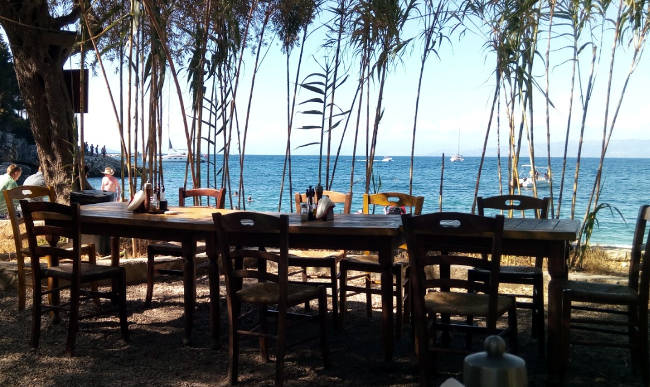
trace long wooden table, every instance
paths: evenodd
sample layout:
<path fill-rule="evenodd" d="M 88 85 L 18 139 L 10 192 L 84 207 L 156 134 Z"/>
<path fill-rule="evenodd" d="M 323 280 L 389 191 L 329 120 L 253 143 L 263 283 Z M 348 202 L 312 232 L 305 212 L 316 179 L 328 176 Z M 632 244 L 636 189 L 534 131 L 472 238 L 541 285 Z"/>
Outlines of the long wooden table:
<path fill-rule="evenodd" d="M 214 343 L 218 342 L 219 328 L 219 278 L 214 246 L 214 235 L 211 214 L 216 211 L 225 212 L 230 211 L 195 207 L 171 208 L 179 213 L 175 215 L 138 214 L 127 211 L 125 203 L 100 203 L 81 207 L 82 232 L 90 234 L 105 234 L 113 237 L 112 261 L 114 265 L 119 265 L 119 237 L 130 237 L 183 242 L 184 274 L 185 342 L 189 342 L 191 337 L 195 287 L 194 258 L 196 240 L 206 240 L 209 261 L 211 334 Z M 377 251 L 381 265 L 385 269 L 381 275 L 382 293 L 382 328 L 385 360 L 391 360 L 393 351 L 393 310 L 392 279 L 393 249 L 403 242 L 400 217 L 382 215 L 336 214 L 333 221 L 301 222 L 298 215 L 291 214 L 289 228 L 290 246 L 297 248 L 320 248 Z M 548 257 L 548 268 L 551 278 L 548 294 L 548 346 L 549 372 L 553 375 L 561 369 L 560 359 L 561 309 L 561 290 L 567 275 L 566 254 L 569 242 L 575 240 L 580 226 L 579 222 L 570 220 L 505 219 L 503 249 L 505 254 Z"/>
<path fill-rule="evenodd" d="M 218 343 L 219 327 L 219 284 L 217 258 L 214 252 L 214 232 L 211 214 L 217 211 L 224 213 L 231 211 L 200 207 L 174 207 L 169 209 L 179 212 L 175 215 L 159 215 L 129 212 L 126 208 L 126 203 L 111 202 L 81 206 L 82 232 L 88 234 L 102 234 L 112 236 L 112 265 L 119 265 L 119 237 L 138 238 L 181 242 L 183 247 L 184 271 L 184 291 L 185 329 L 184 342 L 189 343 L 191 339 L 193 312 L 195 305 L 195 281 L 194 260 L 196 240 L 205 240 L 209 259 L 210 307 L 211 331 L 213 343 Z M 299 215 L 291 214 L 289 229 L 290 247 L 295 248 L 321 248 L 355 250 L 370 250 L 378 252 L 380 262 L 385 269 L 381 275 L 382 291 L 382 327 L 385 357 L 391 360 L 393 349 L 393 310 L 392 279 L 393 249 L 402 243 L 401 220 L 400 216 L 370 215 L 336 215 L 333 221 L 301 222 Z"/>

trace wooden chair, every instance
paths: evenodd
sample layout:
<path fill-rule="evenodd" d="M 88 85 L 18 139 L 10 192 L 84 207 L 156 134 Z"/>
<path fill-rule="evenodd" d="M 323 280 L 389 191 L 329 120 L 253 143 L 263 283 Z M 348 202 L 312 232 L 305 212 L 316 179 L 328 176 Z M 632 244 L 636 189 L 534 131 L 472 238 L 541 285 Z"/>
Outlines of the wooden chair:
<path fill-rule="evenodd" d="M 517 308 L 531 309 L 532 315 L 531 323 L 532 336 L 537 338 L 539 353 L 543 354 L 545 349 L 544 304 L 544 285 L 542 265 L 543 257 L 539 256 L 535 258 L 535 266 L 501 266 L 499 278 L 500 283 L 524 285 L 532 286 L 532 294 L 512 294 L 513 296 L 530 300 L 530 301 L 517 301 Z M 492 209 L 511 212 L 522 211 L 533 211 L 532 217 L 543 219 L 547 219 L 550 199 L 546 198 L 541 199 L 522 195 L 504 195 L 485 198 L 477 197 L 478 215 L 484 216 L 485 209 Z M 491 277 L 489 271 L 481 269 L 474 269 L 469 271 L 469 280 L 485 282 Z"/>
<path fill-rule="evenodd" d="M 650 256 L 650 232 L 646 233 L 646 226 L 650 218 L 650 205 L 644 205 L 640 207 L 635 230 L 630 259 L 628 281 L 627 285 L 598 283 L 568 280 L 562 293 L 563 321 L 562 341 L 564 346 L 563 356 L 568 357 L 570 343 L 577 344 L 622 347 L 629 347 L 631 351 L 632 365 L 641 370 L 643 379 L 643 385 L 650 385 L 648 357 L 648 311 Z M 592 340 L 594 336 L 585 340 L 570 340 L 570 330 L 580 330 L 607 334 L 628 336 L 628 343 L 611 340 Z M 592 316 L 587 318 L 571 316 L 573 310 L 587 311 Z M 616 320 L 615 316 L 624 317 L 626 321 Z M 624 307 L 628 310 L 615 309 L 615 306 Z M 562 364 L 568 364 L 568 359 L 564 358 Z"/>
<path fill-rule="evenodd" d="M 381 294 L 381 289 L 371 287 L 371 273 L 381 273 L 382 269 L 379 263 L 377 255 L 364 254 L 355 256 L 346 256 L 340 263 L 341 320 L 343 320 L 346 309 L 346 300 L 348 291 L 355 292 L 352 294 L 366 293 L 366 313 L 369 318 L 372 312 L 372 305 L 371 294 Z M 413 196 L 401 193 L 389 192 L 391 193 L 364 194 L 363 201 L 363 214 L 370 214 L 370 205 L 401 207 L 403 206 L 412 208 L 414 214 L 421 215 L 424 197 Z M 405 262 L 395 262 L 392 269 L 395 280 L 394 284 L 395 288 L 393 293 L 396 298 L 396 333 L 398 337 L 401 333 L 403 308 L 403 285 L 402 281 Z M 365 277 L 365 287 L 348 285 L 348 279 L 360 278 Z M 348 271 L 352 270 L 366 272 L 362 275 L 348 278 Z"/>
<path fill-rule="evenodd" d="M 275 216 L 250 212 L 236 212 L 226 215 L 214 212 L 213 217 L 216 228 L 218 242 L 225 272 L 229 326 L 229 353 L 230 357 L 229 374 L 231 383 L 238 383 L 239 336 L 244 335 L 259 336 L 262 358 L 267 360 L 267 337 L 276 338 L 276 385 L 283 385 L 283 369 L 287 330 L 287 308 L 315 299 L 318 299 L 320 326 L 320 343 L 325 366 L 328 366 L 328 350 L 326 321 L 327 307 L 326 292 L 323 286 L 310 286 L 299 284 L 289 284 L 288 279 L 288 215 Z M 242 303 L 253 304 L 259 307 L 259 324 L 251 329 L 243 329 L 240 325 L 240 321 L 246 314 L 240 316 Z M 277 305 L 277 331 L 275 335 L 269 334 L 266 319 L 268 305 Z M 267 272 L 267 261 L 277 262 L 277 275 Z M 255 260 L 255 267 L 243 266 L 245 258 Z M 270 246 L 279 247 L 279 253 L 269 252 L 263 248 Z"/>
<path fill-rule="evenodd" d="M 429 368 L 428 359 L 430 350 L 458 352 L 460 350 L 437 345 L 436 330 L 442 330 L 446 333 L 453 330 L 460 330 L 468 333 L 479 331 L 486 334 L 510 335 L 512 349 L 516 351 L 517 345 L 517 327 L 515 297 L 498 294 L 501 247 L 504 220 L 502 216 L 491 218 L 468 214 L 440 212 L 418 216 L 403 215 L 403 222 L 407 240 L 416 342 L 416 348 L 421 376 L 421 385 L 429 382 Z M 451 272 L 452 265 L 456 267 L 482 268 L 490 273 L 490 279 L 487 283 L 473 282 Z M 473 320 L 445 321 L 444 316 L 480 316 L 485 318 L 485 326 L 474 325 Z M 440 278 L 426 278 L 425 267 L 430 265 L 439 268 Z M 508 326 L 504 331 L 496 328 L 497 319 L 506 312 L 508 316 Z M 442 253 L 446 251 L 477 253 L 477 257 Z M 427 329 L 427 315 L 433 320 L 431 340 Z M 431 349 L 428 344 L 431 341 L 435 344 Z M 481 254 L 489 255 L 488 259 L 483 258 Z M 441 316 L 441 323 L 437 319 L 437 315 Z"/>
<path fill-rule="evenodd" d="M 24 223 L 24 219 L 17 214 L 15 204 L 24 199 L 35 200 L 42 200 L 46 199 L 51 202 L 55 202 L 56 196 L 52 187 L 32 186 L 20 186 L 12 189 L 3 191 L 4 199 L 7 205 L 8 218 L 10 219 L 15 245 L 17 268 L 17 278 L 18 310 L 24 310 L 26 301 L 26 287 L 28 283 L 26 279 L 31 271 L 31 266 L 28 261 L 27 267 L 25 264 L 25 258 L 30 258 L 30 251 L 26 237 L 26 233 L 21 231 L 21 227 Z M 88 256 L 90 263 L 96 264 L 96 253 L 94 244 L 81 245 L 81 254 Z"/>
<path fill-rule="evenodd" d="M 331 289 L 332 299 L 332 307 L 335 324 L 338 325 L 338 304 L 337 263 L 345 257 L 345 250 L 331 251 L 333 250 L 302 250 L 292 249 L 289 251 L 288 264 L 291 267 L 301 267 L 300 272 L 302 276 L 302 283 L 309 284 L 321 285 Z M 328 196 L 331 201 L 335 203 L 343 203 L 343 214 L 349 214 L 352 200 L 352 193 L 343 193 L 325 190 L 322 195 Z M 308 282 L 307 267 L 320 268 L 329 268 L 331 274 L 327 277 L 318 277 L 329 279 L 329 283 L 325 282 Z M 307 201 L 306 194 L 295 193 L 296 212 L 300 214 L 300 204 Z M 306 304 L 306 309 L 309 309 L 309 304 Z"/>
<path fill-rule="evenodd" d="M 81 251 L 80 214 L 79 205 L 68 206 L 50 202 L 30 202 L 24 199 L 20 201 L 25 223 L 30 252 L 33 284 L 32 333 L 32 346 L 36 348 L 39 344 L 41 316 L 42 312 L 60 310 L 68 304 L 59 304 L 59 292 L 66 288 L 70 288 L 69 317 L 66 353 L 73 354 L 78 327 L 81 284 L 110 279 L 115 285 L 113 291 L 101 293 L 97 292 L 88 292 L 94 297 L 109 298 L 114 303 L 119 305 L 120 326 L 123 339 L 128 341 L 128 327 L 126 311 L 126 278 L 124 268 L 118 267 L 98 265 L 81 261 L 80 256 Z M 57 248 L 57 242 L 60 237 L 67 237 L 72 243 L 72 249 Z M 49 305 L 42 306 L 42 298 L 43 294 L 51 294 L 53 302 Z M 40 257 L 50 256 L 50 264 L 42 269 L 39 263 Z M 49 245 L 38 246 L 37 241 L 38 236 L 47 237 Z M 51 288 L 44 291 L 41 286 L 42 279 L 50 279 Z M 59 287 L 59 280 L 65 280 L 69 285 Z M 37 225 L 34 221 L 44 221 L 45 225 Z M 61 257 L 67 261 L 58 262 Z"/>
<path fill-rule="evenodd" d="M 147 288 L 145 302 L 145 306 L 150 306 L 153 294 L 154 276 L 155 272 L 179 276 L 183 276 L 183 270 L 161 269 L 155 270 L 155 256 L 159 255 L 163 255 L 179 257 L 183 255 L 181 244 L 172 242 L 151 243 L 147 248 Z M 201 205 L 200 198 L 207 198 L 209 204 L 210 198 L 214 199 L 214 206 L 219 209 L 223 209 L 225 204 L 225 188 L 218 189 L 204 188 L 191 189 L 187 190 L 181 187 L 179 190 L 179 207 L 185 207 L 185 200 L 192 197 L 195 205 Z M 205 244 L 197 244 L 196 254 L 205 253 Z"/>

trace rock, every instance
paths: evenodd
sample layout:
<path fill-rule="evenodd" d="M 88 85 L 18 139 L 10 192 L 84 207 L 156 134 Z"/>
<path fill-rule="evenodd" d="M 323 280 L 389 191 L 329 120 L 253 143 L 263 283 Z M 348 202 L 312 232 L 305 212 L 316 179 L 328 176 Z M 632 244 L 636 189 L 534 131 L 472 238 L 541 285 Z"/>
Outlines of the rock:
<path fill-rule="evenodd" d="M 85 159 L 85 163 L 89 169 L 89 177 L 103 177 L 103 172 L 106 166 L 110 166 L 115 172 L 114 176 L 121 177 L 121 160 L 109 156 L 95 155 L 86 155 Z"/>

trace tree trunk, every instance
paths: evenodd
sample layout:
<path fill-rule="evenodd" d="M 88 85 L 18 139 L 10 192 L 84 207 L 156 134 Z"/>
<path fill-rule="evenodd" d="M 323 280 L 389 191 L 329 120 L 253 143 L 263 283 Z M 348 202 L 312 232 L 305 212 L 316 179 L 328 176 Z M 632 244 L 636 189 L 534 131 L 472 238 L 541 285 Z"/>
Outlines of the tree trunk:
<path fill-rule="evenodd" d="M 74 143 L 74 116 L 72 103 L 66 88 L 63 72 L 63 65 L 70 53 L 77 35 L 73 32 L 59 30 L 56 21 L 49 16 L 47 5 L 39 2 L 25 2 L 19 9 L 9 4 L 0 5 L 0 15 L 6 17 L 1 22 L 10 44 L 14 60 L 15 71 L 21 93 L 29 119 L 40 163 L 47 184 L 53 186 L 59 202 L 68 202 L 72 186 Z M 8 20 L 20 20 L 22 24 L 14 23 Z"/>

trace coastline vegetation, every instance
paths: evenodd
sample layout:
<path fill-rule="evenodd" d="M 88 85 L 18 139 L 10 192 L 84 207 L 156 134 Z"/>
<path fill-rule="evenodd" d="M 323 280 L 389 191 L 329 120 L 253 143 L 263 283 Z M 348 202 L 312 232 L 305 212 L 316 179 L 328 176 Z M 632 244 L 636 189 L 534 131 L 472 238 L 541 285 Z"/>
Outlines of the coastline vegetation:
<path fill-rule="evenodd" d="M 276 189 L 280 190 L 278 210 L 284 205 L 293 211 L 292 151 L 302 147 L 317 147 L 320 156 L 318 182 L 330 190 L 346 133 L 354 138 L 350 184 L 351 191 L 356 157 L 365 158 L 365 193 L 371 190 L 374 160 L 385 112 L 391 108 L 384 103 L 385 86 L 397 63 L 404 64 L 406 56 L 417 51 L 419 68 L 411 130 L 411 157 L 409 193 L 413 191 L 413 159 L 418 130 L 418 113 L 421 90 L 433 81 L 424 75 L 432 53 L 439 62 L 442 45 L 462 46 L 462 39 L 470 33 L 485 37 L 486 58 L 493 59 L 493 95 L 489 115 L 486 119 L 480 167 L 476 172 L 474 199 L 477 195 L 489 139 L 505 130 L 508 134 L 503 155 L 498 142 L 499 179 L 499 192 L 520 193 L 520 162 L 527 154 L 531 176 L 535 175 L 535 135 L 546 137 L 547 168 L 551 195 L 554 183 L 560 185 L 559 196 L 552 200 L 551 216 L 558 217 L 568 205 L 570 218 L 581 218 L 575 213 L 578 184 L 589 184 L 592 188 L 583 223 L 604 204 L 599 202 L 603 163 L 630 80 L 643 54 L 650 25 L 650 3 L 642 1 L 564 0 L 530 1 L 432 0 L 210 0 L 165 2 L 157 0 L 107 0 L 100 3 L 70 0 L 51 2 L 25 2 L 21 5 L 0 4 L 0 21 L 12 51 L 19 86 L 47 181 L 54 185 L 61 200 L 66 200 L 84 166 L 83 150 L 74 145 L 85 140 L 84 113 L 75 125 L 72 103 L 67 94 L 60 70 L 71 55 L 80 55 L 80 67 L 99 68 L 110 94 L 125 175 L 122 192 L 135 192 L 147 181 L 163 187 L 163 129 L 166 119 L 163 104 L 164 87 L 172 84 L 182 112 L 184 134 L 188 151 L 184 186 L 197 187 L 203 176 L 210 186 L 227 188 L 229 206 L 246 209 L 244 168 L 252 104 L 262 102 L 254 98 L 256 76 L 276 38 L 286 58 L 286 141 L 284 171 Z M 594 181 L 578 181 L 587 117 L 602 119 L 602 142 L 599 167 Z M 568 104 L 562 170 L 553 172 L 550 162 L 550 118 L 559 104 Z M 561 67 L 571 74 L 568 100 L 551 100 L 551 91 L 568 85 L 553 83 L 549 72 Z M 580 133 L 573 181 L 566 176 L 569 136 L 576 130 Z M 596 80 L 607 84 L 603 111 L 591 109 Z M 303 58 L 304 47 L 311 39 L 321 39 L 322 57 Z M 303 144 L 292 143 L 293 129 L 312 131 L 314 140 Z M 238 187 L 233 187 L 228 160 L 234 153 L 239 161 Z M 105 65 L 112 66 L 119 75 L 119 91 L 113 93 Z M 302 68 L 307 60 L 317 63 L 322 71 L 304 75 Z M 544 106 L 545 125 L 535 125 L 535 108 Z M 200 163 L 204 152 L 220 156 L 221 163 Z M 615 61 L 628 61 L 628 72 L 615 73 Z M 348 82 L 357 84 L 355 93 L 336 92 Z M 562 196 L 564 184 L 573 184 L 571 200 Z M 39 56 L 46 45 L 53 47 L 46 58 Z M 243 85 L 243 71 L 248 70 L 249 86 Z M 537 180 L 533 178 L 533 196 L 538 196 Z M 81 71 L 80 88 L 88 81 Z M 185 101 L 185 89 L 190 90 L 191 101 Z"/>

